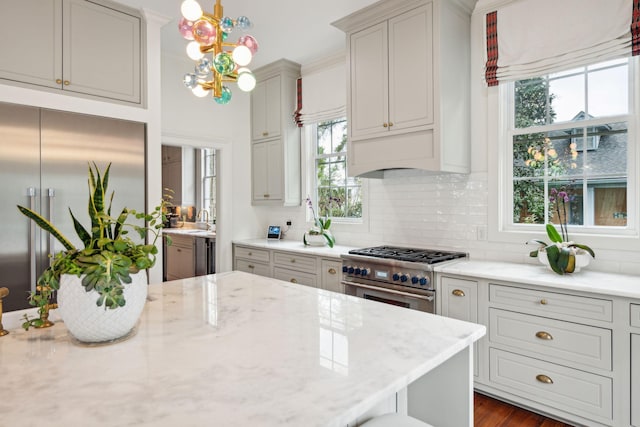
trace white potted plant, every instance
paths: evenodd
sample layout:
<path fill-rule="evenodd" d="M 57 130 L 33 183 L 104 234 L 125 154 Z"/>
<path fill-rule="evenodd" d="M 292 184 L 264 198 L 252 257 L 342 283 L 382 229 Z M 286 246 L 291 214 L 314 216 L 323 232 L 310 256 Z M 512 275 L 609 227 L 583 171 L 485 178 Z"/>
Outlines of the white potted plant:
<path fill-rule="evenodd" d="M 89 168 L 89 192 L 88 209 L 91 225 L 86 229 L 70 211 L 76 233 L 85 248 L 76 248 L 54 225 L 34 211 L 19 205 L 19 210 L 60 242 L 66 248 L 54 256 L 50 265 L 37 280 L 37 291 L 29 296 L 30 304 L 38 306 L 41 315 L 49 309 L 51 296 L 56 291 L 60 315 L 71 334 L 80 341 L 89 342 L 110 341 L 126 335 L 133 329 L 145 304 L 147 292 L 147 269 L 155 264 L 158 251 L 156 244 L 163 226 L 164 201 L 148 214 L 124 208 L 116 219 L 110 215 L 114 192 L 108 195 L 109 163 L 102 175 L 94 162 Z M 25 316 L 24 328 L 41 326 L 42 318 L 31 319 Z M 137 242 L 128 236 L 129 231 L 136 231 L 142 243 Z M 143 225 L 133 224 L 132 219 L 142 221 Z M 151 243 L 144 243 L 148 236 L 152 237 Z"/>

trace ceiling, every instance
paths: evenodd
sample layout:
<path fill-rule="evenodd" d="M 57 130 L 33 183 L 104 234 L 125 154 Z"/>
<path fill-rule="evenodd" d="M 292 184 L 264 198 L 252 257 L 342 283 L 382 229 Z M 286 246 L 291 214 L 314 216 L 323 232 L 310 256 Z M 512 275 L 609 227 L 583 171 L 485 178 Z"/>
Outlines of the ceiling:
<path fill-rule="evenodd" d="M 244 15 L 253 22 L 253 28 L 248 32 L 258 40 L 259 50 L 252 63 L 252 69 L 267 64 L 279 59 L 284 58 L 306 65 L 344 51 L 345 34 L 329 24 L 378 0 L 325 0 L 321 1 L 303 0 L 223 0 L 224 14 L 233 18 Z M 177 25 L 180 14 L 180 5 L 183 0 L 117 0 L 117 2 L 136 8 L 148 8 L 172 19 L 162 31 L 162 49 L 164 53 L 182 54 L 187 42 L 178 34 Z M 214 0 L 199 1 L 204 11 L 213 13 Z M 231 41 L 238 37 L 231 34 Z"/>

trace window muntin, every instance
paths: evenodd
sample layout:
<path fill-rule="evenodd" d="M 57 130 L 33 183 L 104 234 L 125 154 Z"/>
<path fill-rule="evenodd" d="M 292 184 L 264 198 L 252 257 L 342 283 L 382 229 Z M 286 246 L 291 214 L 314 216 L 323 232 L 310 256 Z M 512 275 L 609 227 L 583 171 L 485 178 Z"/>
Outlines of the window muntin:
<path fill-rule="evenodd" d="M 345 118 L 338 119 L 317 123 L 316 128 L 314 153 L 315 151 L 315 174 L 316 192 L 315 197 L 318 215 L 322 217 L 329 217 L 335 220 L 352 221 L 362 219 L 362 186 L 361 179 L 356 177 L 349 177 L 347 171 L 347 122 Z"/>
<path fill-rule="evenodd" d="M 543 224 L 547 222 L 558 223 L 549 207 L 549 195 L 552 188 L 566 190 L 570 196 L 568 222 L 572 225 L 591 227 L 627 227 L 628 128 L 631 118 L 629 114 L 629 66 L 627 58 L 517 82 L 511 85 L 511 125 L 509 131 L 512 180 L 512 224 Z"/>

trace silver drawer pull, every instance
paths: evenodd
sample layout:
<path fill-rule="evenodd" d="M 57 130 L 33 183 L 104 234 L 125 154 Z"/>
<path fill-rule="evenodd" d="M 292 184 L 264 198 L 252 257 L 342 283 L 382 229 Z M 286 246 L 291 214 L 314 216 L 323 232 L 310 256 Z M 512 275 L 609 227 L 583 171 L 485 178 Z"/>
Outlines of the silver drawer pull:
<path fill-rule="evenodd" d="M 336 274 L 336 270 L 333 268 L 329 268 L 328 271 L 328 273 L 334 275 L 332 274 Z"/>
<path fill-rule="evenodd" d="M 540 302 L 541 305 L 547 305 L 548 303 L 549 302 L 545 299 L 541 299 Z"/>
<path fill-rule="evenodd" d="M 463 291 L 459 289 L 456 289 L 452 291 L 452 295 L 459 297 L 464 297 L 465 295 L 464 291 Z"/>
<path fill-rule="evenodd" d="M 293 278 L 289 280 L 291 281 L 289 282 L 294 283 L 298 283 L 298 281 L 294 278 Z"/>
<path fill-rule="evenodd" d="M 534 335 L 538 338 L 544 340 L 553 340 L 553 336 L 547 332 L 543 331 L 539 331 Z"/>
<path fill-rule="evenodd" d="M 536 380 L 543 383 L 548 384 L 553 384 L 553 383 L 552 379 L 548 376 L 543 374 L 540 374 L 536 376 Z"/>

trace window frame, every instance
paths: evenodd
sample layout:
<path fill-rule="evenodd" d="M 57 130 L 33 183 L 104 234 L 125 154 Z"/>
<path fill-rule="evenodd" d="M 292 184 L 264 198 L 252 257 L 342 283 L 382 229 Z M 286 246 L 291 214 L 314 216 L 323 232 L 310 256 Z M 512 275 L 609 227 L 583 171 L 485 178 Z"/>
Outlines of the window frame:
<path fill-rule="evenodd" d="M 522 243 L 534 238 L 547 237 L 543 224 L 515 224 L 513 218 L 513 136 L 518 133 L 532 133 L 566 128 L 571 126 L 571 121 L 566 121 L 543 126 L 534 126 L 517 130 L 514 125 L 514 109 L 513 82 L 499 84 L 497 88 L 488 88 L 488 136 L 489 171 L 498 171 L 489 174 L 489 188 L 494 188 L 495 192 L 489 195 L 489 214 L 491 219 L 489 226 L 489 240 L 496 241 Z M 637 206 L 640 200 L 640 186 L 637 181 L 640 168 L 639 130 L 640 126 L 640 67 L 637 56 L 629 59 L 629 114 L 612 116 L 592 121 L 588 126 L 626 120 L 628 124 L 627 155 L 627 227 L 587 226 L 569 225 L 569 232 L 573 240 L 599 248 L 614 249 L 640 249 L 640 213 Z M 495 153 L 494 160 L 491 160 L 491 152 Z"/>

